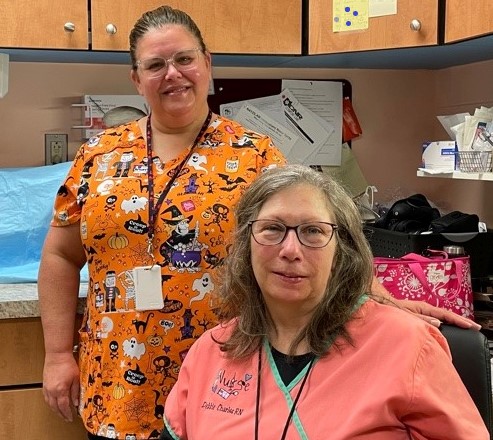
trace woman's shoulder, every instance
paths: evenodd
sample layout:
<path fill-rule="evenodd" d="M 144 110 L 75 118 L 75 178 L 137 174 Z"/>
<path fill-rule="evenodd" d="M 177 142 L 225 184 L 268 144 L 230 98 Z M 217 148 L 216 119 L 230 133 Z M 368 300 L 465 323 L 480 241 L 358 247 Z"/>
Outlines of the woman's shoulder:
<path fill-rule="evenodd" d="M 251 133 L 264 138 L 268 137 L 267 135 L 259 133 L 253 130 L 246 127 L 238 121 L 222 116 L 218 116 L 217 120 L 219 121 L 218 127 L 219 126 L 229 127 L 228 131 L 232 134 L 237 132 L 238 133 Z"/>
<path fill-rule="evenodd" d="M 355 319 L 351 323 L 351 328 L 357 332 L 362 331 L 369 334 L 384 338 L 390 342 L 404 340 L 408 341 L 415 340 L 417 343 L 432 339 L 436 340 L 440 345 L 446 346 L 445 339 L 439 329 L 431 325 L 408 311 L 403 310 L 393 305 L 382 304 L 370 299 L 361 308 L 355 315 Z"/>
<path fill-rule="evenodd" d="M 108 153 L 120 148 L 124 148 L 126 149 L 133 148 L 138 145 L 145 147 L 142 133 L 137 121 L 131 121 L 131 122 L 115 127 L 105 129 L 90 138 L 84 143 L 82 147 L 85 153 L 90 155 L 92 153 L 98 155 Z"/>

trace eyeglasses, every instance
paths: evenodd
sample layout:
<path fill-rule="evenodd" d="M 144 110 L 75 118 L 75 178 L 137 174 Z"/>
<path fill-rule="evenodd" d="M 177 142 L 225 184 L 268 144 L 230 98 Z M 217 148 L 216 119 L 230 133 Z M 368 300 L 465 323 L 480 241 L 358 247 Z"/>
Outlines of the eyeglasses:
<path fill-rule="evenodd" d="M 296 226 L 288 226 L 278 221 L 265 219 L 249 221 L 248 223 L 253 237 L 259 245 L 270 246 L 277 245 L 283 242 L 289 230 L 295 230 L 298 240 L 302 245 L 313 248 L 321 248 L 327 246 L 333 236 L 334 232 L 338 229 L 337 225 L 326 222 L 315 222 L 303 223 Z"/>
<path fill-rule="evenodd" d="M 185 50 L 174 53 L 171 57 L 167 58 L 157 57 L 140 60 L 138 60 L 136 64 L 146 76 L 153 78 L 165 75 L 168 70 L 169 65 L 172 64 L 179 72 L 183 72 L 195 69 L 197 67 L 199 58 L 199 53 L 202 52 L 200 48 L 194 48 L 196 49 Z"/>

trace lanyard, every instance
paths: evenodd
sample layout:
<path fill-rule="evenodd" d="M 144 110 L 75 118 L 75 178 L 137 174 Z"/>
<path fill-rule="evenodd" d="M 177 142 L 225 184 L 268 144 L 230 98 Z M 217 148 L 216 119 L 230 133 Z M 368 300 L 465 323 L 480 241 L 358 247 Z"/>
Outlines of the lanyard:
<path fill-rule="evenodd" d="M 154 202 L 154 181 L 152 155 L 152 138 L 151 115 L 148 116 L 146 129 L 147 149 L 148 192 L 149 198 L 149 218 L 147 248 L 148 255 L 149 253 L 154 259 L 152 249 L 156 220 L 156 219 L 162 204 L 169 192 L 176 179 L 191 156 L 196 146 L 207 129 L 212 118 L 212 112 L 210 109 L 207 116 L 187 155 L 184 159 L 173 171 L 170 179 L 166 185 L 163 191 L 160 195 L 155 205 Z"/>
<path fill-rule="evenodd" d="M 315 358 L 314 356 L 310 361 L 304 377 L 294 401 L 293 402 L 287 419 L 282 433 L 281 440 L 285 440 L 291 419 L 292 419 L 295 409 L 310 372 L 314 362 Z M 258 361 L 257 391 L 256 401 L 255 420 L 255 440 L 258 440 L 259 422 L 260 393 L 261 371 L 261 366 L 262 350 L 260 346 L 259 350 Z"/>

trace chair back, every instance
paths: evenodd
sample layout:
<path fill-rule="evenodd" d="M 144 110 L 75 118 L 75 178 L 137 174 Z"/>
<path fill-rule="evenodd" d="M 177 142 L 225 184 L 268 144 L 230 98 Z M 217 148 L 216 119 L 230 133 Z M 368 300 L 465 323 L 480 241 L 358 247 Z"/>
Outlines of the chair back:
<path fill-rule="evenodd" d="M 491 376 L 491 357 L 487 338 L 483 333 L 450 325 L 442 324 L 440 330 L 447 340 L 452 354 L 452 361 L 470 395 L 478 408 L 492 439 L 493 439 L 493 402 Z"/>

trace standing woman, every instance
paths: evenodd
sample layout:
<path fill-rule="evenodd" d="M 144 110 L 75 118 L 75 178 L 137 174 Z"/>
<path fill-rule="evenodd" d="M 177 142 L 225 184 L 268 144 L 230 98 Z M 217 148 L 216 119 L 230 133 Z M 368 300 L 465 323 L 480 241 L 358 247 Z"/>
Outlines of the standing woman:
<path fill-rule="evenodd" d="M 211 56 L 195 23 L 182 11 L 164 6 L 144 14 L 137 22 L 130 35 L 131 77 L 139 93 L 145 97 L 150 109 L 150 116 L 102 132 L 82 145 L 56 198 L 54 217 L 44 245 L 38 285 L 46 352 L 44 372 L 44 396 L 51 408 L 67 420 L 72 420 L 72 404 L 77 407 L 91 438 L 158 438 L 163 422 L 164 402 L 176 379 L 182 361 L 194 340 L 218 321 L 209 302 L 214 287 L 213 275 L 226 256 L 233 221 L 232 208 L 248 185 L 265 169 L 284 164 L 285 160 L 268 137 L 245 129 L 237 123 L 214 114 L 209 110 L 207 98 L 211 74 Z M 80 269 L 88 262 L 89 281 L 86 309 L 80 335 L 78 364 L 72 352 Z"/>

